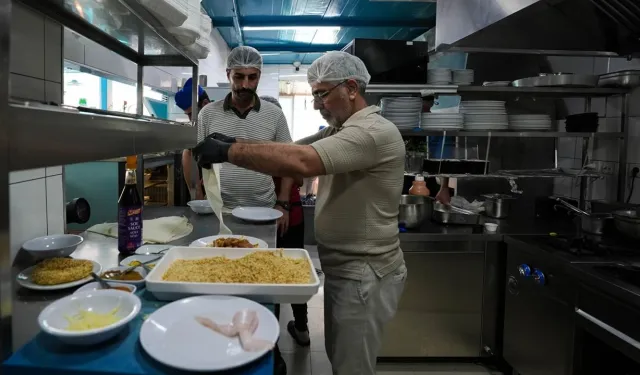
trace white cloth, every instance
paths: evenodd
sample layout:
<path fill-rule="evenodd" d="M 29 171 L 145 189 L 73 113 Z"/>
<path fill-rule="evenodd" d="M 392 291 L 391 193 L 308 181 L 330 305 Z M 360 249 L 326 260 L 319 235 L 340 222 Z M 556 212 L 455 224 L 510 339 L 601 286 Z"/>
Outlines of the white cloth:
<path fill-rule="evenodd" d="M 186 217 L 170 216 L 149 220 L 143 220 L 143 243 L 168 243 L 184 237 L 188 235 L 193 231 L 193 227 Z M 104 223 L 93 226 L 86 231 L 113 237 L 118 237 L 117 223 Z"/>
<path fill-rule="evenodd" d="M 202 168 L 202 173 L 203 183 L 208 200 L 213 210 L 219 221 L 219 235 L 232 234 L 232 231 L 224 224 L 222 212 L 223 208 L 223 202 L 221 194 L 220 179 L 219 180 L 220 170 L 220 164 L 213 164 L 211 169 Z"/>
<path fill-rule="evenodd" d="M 324 309 L 325 343 L 326 352 L 331 363 L 334 375 L 376 375 L 376 359 L 382 344 L 385 325 L 392 320 L 396 313 L 407 275 L 407 269 L 404 263 L 382 278 L 378 278 L 372 268 L 367 265 L 363 271 L 362 279 L 357 281 L 325 274 L 324 293 Z"/>

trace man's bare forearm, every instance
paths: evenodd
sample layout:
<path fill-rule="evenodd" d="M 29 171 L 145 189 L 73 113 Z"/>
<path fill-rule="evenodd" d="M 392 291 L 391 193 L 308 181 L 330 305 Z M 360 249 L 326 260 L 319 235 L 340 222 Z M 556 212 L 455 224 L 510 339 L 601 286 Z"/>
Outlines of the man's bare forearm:
<path fill-rule="evenodd" d="M 231 146 L 229 153 L 229 161 L 234 164 L 244 168 L 267 174 L 272 176 L 285 177 L 320 175 L 325 173 L 324 168 L 315 150 L 309 146 L 302 146 L 291 144 L 272 143 L 266 144 L 256 144 L 236 143 Z"/>
<path fill-rule="evenodd" d="M 236 142 L 238 143 L 253 144 L 264 144 L 273 143 L 275 142 L 269 141 L 257 140 L 253 140 L 241 138 L 236 138 Z"/>
<path fill-rule="evenodd" d="M 192 151 L 188 149 L 184 149 L 182 155 L 182 165 L 184 178 L 186 183 L 189 188 L 192 188 L 191 172 L 192 168 Z"/>

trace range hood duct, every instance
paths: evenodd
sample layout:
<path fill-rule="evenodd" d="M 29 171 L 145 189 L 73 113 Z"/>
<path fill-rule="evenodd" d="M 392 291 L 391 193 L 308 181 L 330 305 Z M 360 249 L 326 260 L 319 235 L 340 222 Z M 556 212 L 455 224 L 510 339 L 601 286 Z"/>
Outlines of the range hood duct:
<path fill-rule="evenodd" d="M 445 50 L 449 48 L 471 51 L 517 51 L 542 54 L 554 51 L 569 54 L 603 56 L 620 55 L 624 56 L 640 55 L 640 5 L 638 0 L 448 0 L 437 2 L 436 31 L 436 50 Z"/>

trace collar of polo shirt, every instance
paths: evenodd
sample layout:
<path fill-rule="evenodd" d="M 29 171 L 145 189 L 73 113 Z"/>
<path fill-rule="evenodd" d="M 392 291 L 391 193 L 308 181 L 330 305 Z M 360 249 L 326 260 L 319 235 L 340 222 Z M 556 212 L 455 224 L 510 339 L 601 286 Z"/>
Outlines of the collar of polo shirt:
<path fill-rule="evenodd" d="M 223 110 L 225 111 L 232 110 L 236 115 L 242 119 L 245 119 L 252 109 L 256 111 L 256 112 L 260 112 L 261 103 L 260 99 L 256 93 L 254 93 L 254 105 L 248 109 L 243 113 L 242 113 L 236 108 L 232 105 L 232 93 L 229 93 L 225 98 L 223 105 Z"/>

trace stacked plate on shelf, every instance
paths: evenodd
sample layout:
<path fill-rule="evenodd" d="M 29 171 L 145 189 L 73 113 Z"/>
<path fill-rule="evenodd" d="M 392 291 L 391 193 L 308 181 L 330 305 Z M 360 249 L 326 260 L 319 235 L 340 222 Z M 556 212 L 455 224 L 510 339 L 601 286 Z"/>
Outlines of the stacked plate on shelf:
<path fill-rule="evenodd" d="M 425 130 L 459 130 L 463 129 L 464 119 L 464 115 L 456 113 L 423 113 L 421 119 L 421 128 Z"/>
<path fill-rule="evenodd" d="M 422 109 L 422 99 L 418 97 L 390 97 L 381 99 L 382 116 L 395 124 L 399 129 L 411 129 L 419 127 L 420 120 L 420 116 Z"/>
<path fill-rule="evenodd" d="M 543 114 L 524 114 L 520 115 L 509 115 L 509 127 L 510 129 L 519 131 L 528 130 L 545 131 L 550 130 L 552 126 L 552 122 L 550 116 Z"/>
<path fill-rule="evenodd" d="M 460 105 L 460 111 L 464 116 L 464 130 L 504 130 L 508 129 L 509 123 L 504 101 L 463 101 Z"/>
<path fill-rule="evenodd" d="M 463 70 L 453 70 L 452 74 L 453 84 L 461 86 L 467 86 L 472 84 L 474 80 L 474 70 L 470 69 L 467 69 Z"/>
<path fill-rule="evenodd" d="M 451 84 L 452 78 L 452 73 L 451 69 L 445 68 L 438 68 L 436 69 L 429 69 L 427 73 L 427 83 L 433 85 L 446 85 Z"/>

